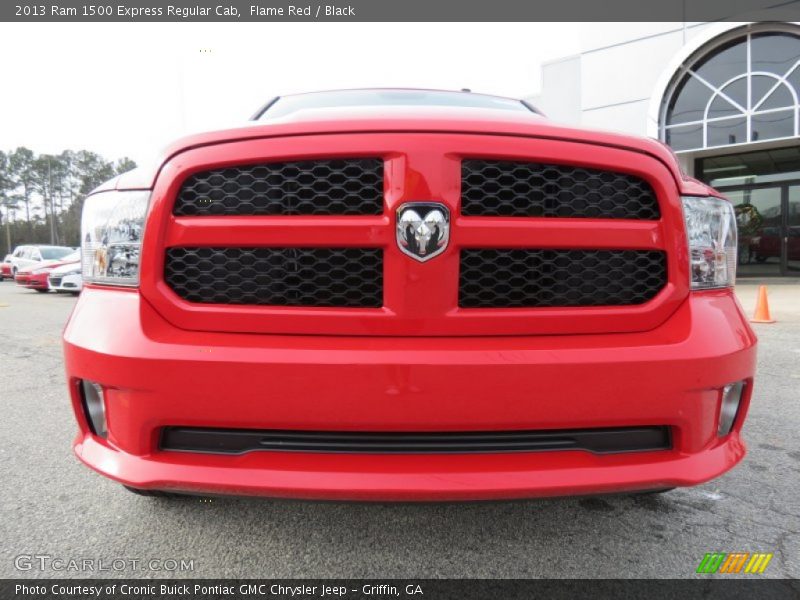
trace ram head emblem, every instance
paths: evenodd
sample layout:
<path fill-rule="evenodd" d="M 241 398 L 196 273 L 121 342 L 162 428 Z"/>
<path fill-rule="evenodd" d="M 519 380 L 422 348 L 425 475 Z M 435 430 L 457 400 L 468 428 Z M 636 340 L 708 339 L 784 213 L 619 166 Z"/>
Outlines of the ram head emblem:
<path fill-rule="evenodd" d="M 449 240 L 450 221 L 448 208 L 444 204 L 429 202 L 410 202 L 399 207 L 397 211 L 397 228 L 396 235 L 399 248 L 406 254 L 419 261 L 424 262 L 440 254 L 445 250 Z"/>

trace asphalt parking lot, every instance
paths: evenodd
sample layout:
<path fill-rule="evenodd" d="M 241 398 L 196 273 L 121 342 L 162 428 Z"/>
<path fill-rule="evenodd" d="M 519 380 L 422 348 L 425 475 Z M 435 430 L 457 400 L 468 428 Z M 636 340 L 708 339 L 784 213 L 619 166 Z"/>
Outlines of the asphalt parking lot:
<path fill-rule="evenodd" d="M 759 551 L 775 553 L 764 577 L 799 577 L 800 568 L 800 283 L 769 285 L 775 325 L 757 325 L 760 344 L 758 379 L 745 432 L 750 452 L 740 467 L 705 485 L 659 495 L 457 504 L 364 504 L 230 498 L 165 500 L 137 497 L 79 464 L 70 449 L 75 430 L 66 395 L 59 334 L 76 299 L 69 296 L 34 293 L 5 282 L 0 283 L 0 396 L 2 403 L 0 459 L 1 540 L 0 577 L 174 576 L 191 577 L 691 577 L 705 552 Z M 173 572 L 130 569 L 90 572 L 39 570 L 35 560 L 30 570 L 17 570 L 18 555 L 49 556 L 54 559 L 93 559 L 109 566 L 112 560 L 192 559 L 193 571 Z M 753 311 L 756 287 L 742 284 L 738 292 L 748 313 Z"/>

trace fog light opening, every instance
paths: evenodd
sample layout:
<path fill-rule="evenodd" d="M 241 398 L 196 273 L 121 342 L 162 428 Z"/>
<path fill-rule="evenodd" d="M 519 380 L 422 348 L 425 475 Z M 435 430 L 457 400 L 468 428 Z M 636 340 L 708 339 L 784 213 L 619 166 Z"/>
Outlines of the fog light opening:
<path fill-rule="evenodd" d="M 107 424 L 104 391 L 100 384 L 86 380 L 81 380 L 80 387 L 83 405 L 85 414 L 92 433 L 103 438 L 107 438 Z"/>
<path fill-rule="evenodd" d="M 726 385 L 722 390 L 718 431 L 718 436 L 722 437 L 730 433 L 736 418 L 741 401 L 745 384 L 744 380 Z"/>

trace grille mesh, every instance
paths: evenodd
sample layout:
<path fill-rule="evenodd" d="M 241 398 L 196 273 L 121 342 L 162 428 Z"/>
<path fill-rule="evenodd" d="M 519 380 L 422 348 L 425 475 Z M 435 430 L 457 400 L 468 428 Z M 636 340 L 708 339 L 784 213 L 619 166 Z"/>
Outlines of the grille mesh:
<path fill-rule="evenodd" d="M 607 218 L 652 220 L 660 217 L 657 199 L 651 186 L 642 179 L 626 174 L 577 167 L 521 162 L 471 159 L 462 161 L 462 214 L 467 216 L 562 217 L 585 218 Z"/>
<path fill-rule="evenodd" d="M 180 247 L 167 249 L 165 267 L 165 281 L 179 296 L 191 302 L 227 304 L 287 306 L 345 307 L 381 307 L 383 302 L 383 258 L 381 249 L 349 248 L 229 248 L 213 247 L 191 248 Z"/>
<path fill-rule="evenodd" d="M 663 288 L 667 281 L 666 258 L 662 251 L 607 250 L 467 249 L 461 251 L 459 291 L 459 306 L 466 308 L 553 307 L 586 306 L 612 306 L 641 304 L 651 299 Z"/>
<path fill-rule="evenodd" d="M 211 170 L 192 175 L 184 182 L 173 208 L 173 213 L 178 216 L 237 215 L 378 215 L 383 213 L 383 160 L 376 158 L 360 158 L 273 163 Z"/>

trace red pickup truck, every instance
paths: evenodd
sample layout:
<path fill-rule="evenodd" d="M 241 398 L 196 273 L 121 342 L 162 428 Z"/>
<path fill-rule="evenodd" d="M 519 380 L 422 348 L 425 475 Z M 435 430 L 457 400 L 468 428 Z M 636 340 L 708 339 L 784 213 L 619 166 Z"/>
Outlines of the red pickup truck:
<path fill-rule="evenodd" d="M 153 169 L 138 169 L 104 184 L 86 199 L 82 220 L 83 291 L 63 335 L 70 394 L 79 429 L 74 451 L 86 465 L 142 494 L 184 492 L 366 500 L 464 500 L 659 490 L 702 483 L 734 467 L 746 453 L 740 433 L 753 388 L 756 339 L 735 297 L 736 229 L 732 206 L 714 190 L 684 175 L 671 151 L 657 141 L 554 125 L 522 101 L 463 92 L 411 90 L 358 90 L 280 97 L 271 103 L 246 127 L 188 137 L 172 146 Z"/>

